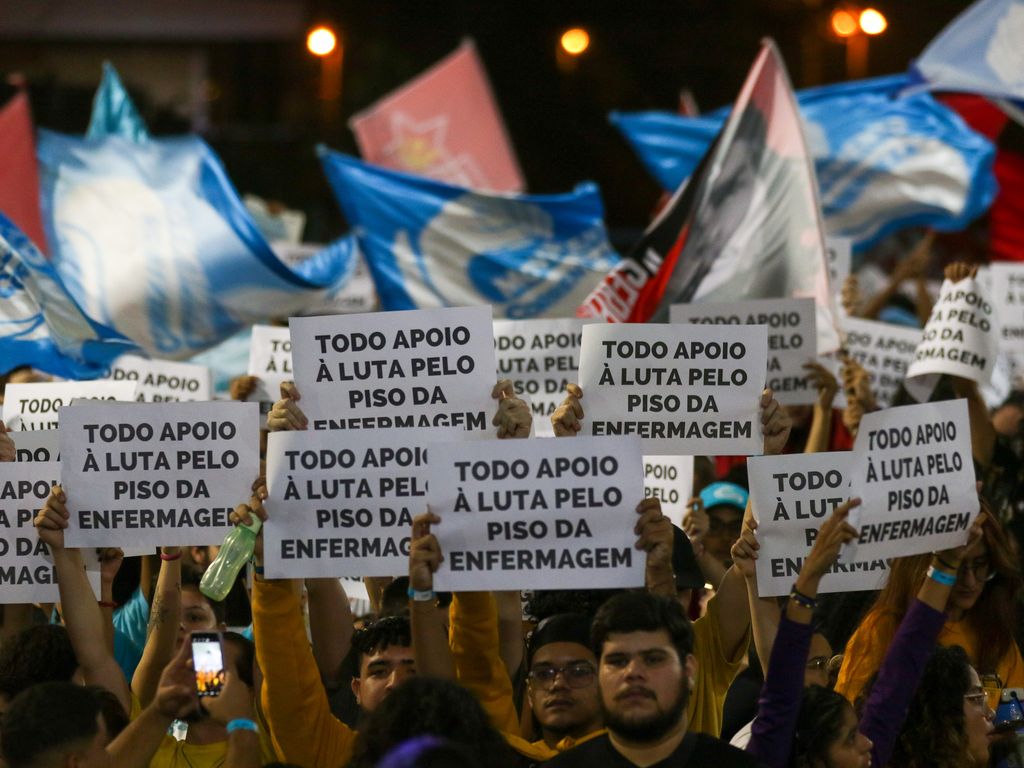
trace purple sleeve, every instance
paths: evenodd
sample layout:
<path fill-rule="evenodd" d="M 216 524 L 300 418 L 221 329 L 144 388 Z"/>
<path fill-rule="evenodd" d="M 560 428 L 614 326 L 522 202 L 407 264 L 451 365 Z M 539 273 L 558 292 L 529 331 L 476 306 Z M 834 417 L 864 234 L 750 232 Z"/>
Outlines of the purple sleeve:
<path fill-rule="evenodd" d="M 927 662 L 934 648 L 938 635 L 946 620 L 946 615 L 915 599 L 900 625 L 890 645 L 864 708 L 860 723 L 860 731 L 873 742 L 872 765 L 883 766 L 888 763 Z"/>
<path fill-rule="evenodd" d="M 793 622 L 782 613 L 758 707 L 758 712 L 751 728 L 751 737 L 746 750 L 769 768 L 785 768 L 788 763 L 803 694 L 805 669 L 813 630 L 812 625 Z"/>

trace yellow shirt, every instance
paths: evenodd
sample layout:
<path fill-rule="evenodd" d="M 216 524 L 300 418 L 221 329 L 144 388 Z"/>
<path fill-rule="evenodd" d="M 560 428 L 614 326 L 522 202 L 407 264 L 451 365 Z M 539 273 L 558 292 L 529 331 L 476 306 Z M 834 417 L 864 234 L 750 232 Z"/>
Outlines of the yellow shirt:
<path fill-rule="evenodd" d="M 844 654 L 844 658 L 835 689 L 851 702 L 855 700 L 880 667 L 889 645 L 880 638 L 892 638 L 896 631 L 882 632 L 882 618 L 874 611 L 867 615 L 848 642 Z M 963 621 L 946 621 L 936 641 L 941 646 L 959 645 L 964 649 L 972 663 L 976 664 L 979 641 L 972 629 Z M 996 670 L 977 670 L 981 674 L 994 672 L 998 673 L 1005 687 L 1024 687 L 1024 661 L 1016 644 L 1012 642 Z"/>

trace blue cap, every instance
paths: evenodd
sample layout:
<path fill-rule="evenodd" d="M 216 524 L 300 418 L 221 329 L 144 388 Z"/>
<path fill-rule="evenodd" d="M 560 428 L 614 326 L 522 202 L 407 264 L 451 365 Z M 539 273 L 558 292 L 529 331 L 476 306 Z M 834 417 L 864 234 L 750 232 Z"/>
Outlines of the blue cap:
<path fill-rule="evenodd" d="M 704 488 L 700 494 L 700 499 L 705 509 L 721 505 L 727 505 L 735 507 L 741 511 L 745 511 L 748 500 L 748 492 L 740 486 L 730 482 L 715 482 Z"/>
<path fill-rule="evenodd" d="M 919 329 L 921 326 L 919 318 L 912 312 L 903 307 L 892 305 L 888 305 L 880 311 L 878 317 L 879 321 L 901 326 Z"/>

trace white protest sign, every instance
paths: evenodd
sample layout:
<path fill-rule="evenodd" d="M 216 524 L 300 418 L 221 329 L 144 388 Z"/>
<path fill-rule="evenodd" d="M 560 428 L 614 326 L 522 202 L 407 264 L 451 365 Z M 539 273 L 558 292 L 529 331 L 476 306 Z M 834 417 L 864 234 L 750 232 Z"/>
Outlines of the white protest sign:
<path fill-rule="evenodd" d="M 827 236 L 825 240 L 826 252 L 826 260 L 831 288 L 835 295 L 839 294 L 846 279 L 851 271 L 853 238 L 834 236 Z"/>
<path fill-rule="evenodd" d="M 10 430 L 27 430 L 58 429 L 59 408 L 70 404 L 75 399 L 112 400 L 130 402 L 135 400 L 136 383 L 128 381 L 93 380 L 20 384 L 8 384 L 5 390 L 3 417 Z"/>
<path fill-rule="evenodd" d="M 768 329 L 768 349 L 766 386 L 771 388 L 777 401 L 784 405 L 798 405 L 813 404 L 817 399 L 817 392 L 803 367 L 806 363 L 814 361 L 817 355 L 816 320 L 815 300 L 811 298 L 792 299 L 767 299 L 719 303 L 675 304 L 670 307 L 670 322 L 677 323 L 727 325 L 766 325 Z"/>
<path fill-rule="evenodd" d="M 82 404 L 64 409 L 61 418 L 61 480 L 68 497 L 69 525 L 66 534 L 69 547 L 189 545 L 218 544 L 231 528 L 229 515 L 236 505 L 250 499 L 252 485 L 259 473 L 257 404 L 218 401 L 201 403 L 146 404 Z"/>
<path fill-rule="evenodd" d="M 331 432 L 274 432 L 269 435 L 267 448 L 268 520 L 264 527 L 266 576 L 273 578 L 296 578 L 338 576 L 395 576 L 408 571 L 409 542 L 413 517 L 426 511 L 427 444 L 440 438 L 436 429 L 369 431 L 343 447 Z"/>
<path fill-rule="evenodd" d="M 21 432 L 11 435 L 15 443 L 16 455 L 16 461 L 23 462 L 55 462 L 60 461 L 59 429 L 50 430 L 34 430 Z"/>
<path fill-rule="evenodd" d="M 302 408 L 314 430 L 361 430 L 400 427 L 450 426 L 465 429 L 463 437 L 481 438 L 495 436 L 491 421 L 497 405 L 490 395 L 495 383 L 496 364 L 492 331 L 492 309 L 485 306 L 290 319 L 295 381 L 302 398 Z"/>
<path fill-rule="evenodd" d="M 761 597 L 775 597 L 788 595 L 816 538 L 820 526 L 834 510 L 848 498 L 851 452 L 842 452 L 751 457 L 747 463 L 752 512 L 758 523 L 757 538 L 760 547 L 756 563 L 758 590 Z M 837 562 L 822 579 L 818 592 L 840 592 L 879 589 L 889 569 L 885 558 L 846 565 Z"/>
<path fill-rule="evenodd" d="M 254 325 L 252 329 L 248 370 L 248 375 L 258 377 L 259 383 L 248 400 L 255 402 L 276 402 L 279 398 L 281 383 L 293 380 L 290 333 L 288 328 L 264 325 Z"/>
<path fill-rule="evenodd" d="M 850 469 L 851 495 L 861 497 L 863 504 L 851 512 L 850 521 L 859 533 L 858 539 L 845 547 L 842 558 L 845 563 L 903 556 L 941 550 L 962 544 L 966 541 L 969 527 L 979 510 L 972 453 L 970 425 L 966 400 L 956 400 L 905 406 L 867 414 L 862 418 L 855 444 Z"/>
<path fill-rule="evenodd" d="M 945 373 L 965 378 L 984 384 L 990 380 L 995 367 L 999 337 L 998 319 L 995 314 L 993 304 L 977 280 L 968 278 L 955 283 L 945 280 L 924 331 L 923 339 L 919 344 L 907 373 L 908 378 Z"/>
<path fill-rule="evenodd" d="M 763 445 L 758 402 L 764 384 L 767 360 L 767 326 L 650 325 L 642 324 L 597 324 L 584 326 L 579 375 L 587 414 L 583 421 L 583 433 L 598 436 L 635 435 L 641 436 L 645 455 L 746 455 L 762 453 Z"/>
<path fill-rule="evenodd" d="M 0 462 L 0 603 L 58 602 L 59 597 L 56 573 L 48 547 L 40 541 L 33 523 L 37 510 L 44 505 L 52 487 L 58 480 L 60 468 L 57 462 Z M 97 560 L 94 552 L 84 553 L 91 583 L 95 592 L 99 594 L 99 577 Z"/>
<path fill-rule="evenodd" d="M 1018 375 L 1024 371 L 1024 264 L 1009 262 L 997 262 L 990 265 L 993 302 L 1001 325 L 1001 333 L 999 339 L 999 347 L 1010 359 L 1013 369 Z"/>
<path fill-rule="evenodd" d="M 861 364 L 870 376 L 872 389 L 879 407 L 888 408 L 906 375 L 922 336 L 922 330 L 869 320 L 847 317 L 841 321 L 846 334 L 846 348 L 851 357 Z"/>
<path fill-rule="evenodd" d="M 531 401 L 536 433 L 543 435 L 554 435 L 549 418 L 565 396 L 565 384 L 576 383 L 583 324 L 593 322 L 572 318 L 559 319 L 495 320 L 493 324 L 499 379 L 511 379 L 519 396 L 528 395 Z"/>
<path fill-rule="evenodd" d="M 115 381 L 130 381 L 136 383 L 136 402 L 165 402 L 206 401 L 212 398 L 212 379 L 210 369 L 206 366 L 188 363 L 148 359 L 131 355 L 124 355 L 117 358 L 112 365 L 109 379 Z"/>
<path fill-rule="evenodd" d="M 643 586 L 646 555 L 635 548 L 636 508 L 644 494 L 640 442 L 634 438 L 578 438 L 546 440 L 498 440 L 481 443 L 438 443 L 430 448 L 429 504 L 443 522 L 433 528 L 445 557 L 434 579 L 437 590 L 543 589 L 556 585 L 562 589 L 586 589 Z"/>
<path fill-rule="evenodd" d="M 688 500 L 692 496 L 694 459 L 692 456 L 644 456 L 644 498 L 656 498 L 660 501 L 662 513 L 668 517 L 675 525 L 682 527 L 682 521 L 685 514 Z"/>

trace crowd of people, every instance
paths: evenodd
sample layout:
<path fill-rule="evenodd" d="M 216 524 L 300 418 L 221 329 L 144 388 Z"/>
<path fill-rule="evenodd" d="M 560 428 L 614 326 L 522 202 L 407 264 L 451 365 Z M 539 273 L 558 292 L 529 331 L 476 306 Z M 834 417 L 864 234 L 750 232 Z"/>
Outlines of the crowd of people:
<path fill-rule="evenodd" d="M 637 590 L 560 590 L 442 593 L 433 584 L 444 554 L 435 533 L 442 520 L 426 508 L 413 521 L 407 576 L 365 579 L 373 613 L 355 616 L 339 579 L 276 580 L 263 577 L 262 534 L 257 539 L 251 575 L 241 577 L 225 602 L 212 601 L 198 585 L 217 553 L 214 547 L 162 547 L 158 555 L 127 558 L 117 549 L 100 550 L 101 599 L 89 583 L 81 551 L 64 546 L 69 491 L 56 485 L 33 521 L 53 560 L 61 595 L 59 605 L 4 605 L 0 650 L 0 753 L 9 768 L 118 766 L 164 768 L 495 766 L 746 766 L 834 768 L 877 766 L 965 768 L 1016 758 L 1015 729 L 994 727 L 994 710 L 1005 690 L 1024 689 L 1021 649 L 1020 466 L 1024 403 L 1018 393 L 990 413 L 973 382 L 945 376 L 932 397 L 968 400 L 981 511 L 961 547 L 893 560 L 881 591 L 819 595 L 822 579 L 857 532 L 847 518 L 860 502 L 850 498 L 824 520 L 787 599 L 760 598 L 755 570 L 760 548 L 743 457 L 696 457 L 693 496 L 681 528 L 672 524 L 655 498 L 637 499 L 632 531 L 645 558 L 645 588 Z M 808 364 L 820 397 L 811 408 L 785 408 L 766 390 L 759 403 L 766 455 L 849 448 L 861 417 L 875 408 L 867 371 L 847 358 L 841 377 L 847 403 L 838 419 L 832 405 L 841 383 L 821 364 Z M 531 411 L 508 380 L 495 385 L 494 433 L 500 439 L 530 439 Z M 225 666 L 219 696 L 198 685 L 190 649 L 195 632 L 220 633 Z M 573 383 L 551 418 L 557 439 L 577 436 L 587 418 L 585 392 Z M 266 418 L 268 431 L 303 429 L 306 423 L 297 387 L 288 383 Z M 927 308 L 906 309 L 894 288 L 862 306 L 852 282 L 842 294 L 849 312 L 877 316 L 891 310 L 927 318 Z M 247 525 L 268 516 L 264 478 L 254 478 L 252 498 L 238 500 L 231 522 Z M 0 461 L 14 461 L 18 434 L 1 430 Z M 894 285 L 921 275 L 912 263 L 894 273 Z M 243 376 L 232 393 L 244 400 L 254 382 Z M 946 271 L 951 280 L 970 272 L 960 264 Z"/>

